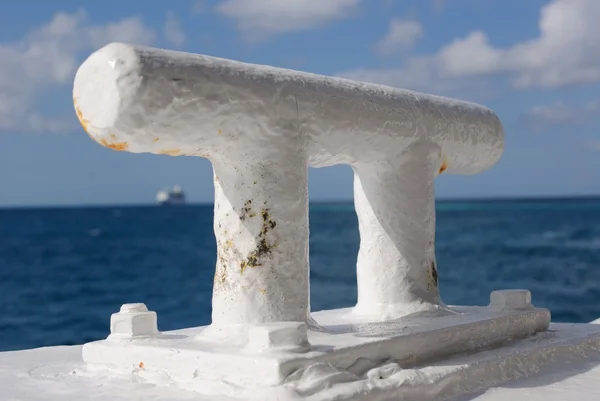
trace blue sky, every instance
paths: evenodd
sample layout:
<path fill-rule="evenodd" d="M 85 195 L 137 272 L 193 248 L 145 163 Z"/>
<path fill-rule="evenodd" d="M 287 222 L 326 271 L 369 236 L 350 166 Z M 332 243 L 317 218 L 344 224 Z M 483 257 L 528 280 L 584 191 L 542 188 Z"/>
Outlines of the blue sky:
<path fill-rule="evenodd" d="M 112 41 L 137 43 L 374 82 L 483 103 L 497 112 L 506 130 L 506 150 L 500 162 L 490 170 L 475 176 L 441 176 L 437 182 L 437 193 L 440 198 L 513 196 L 600 195 L 600 11 L 600 0 L 221 0 L 154 2 L 132 0 L 124 1 L 23 0 L 0 5 L 0 205 L 44 205 L 150 203 L 159 189 L 176 184 L 182 185 L 192 201 L 210 202 L 213 196 L 211 164 L 200 158 L 129 154 L 110 151 L 91 141 L 77 123 L 71 100 L 72 79 L 79 64 L 93 51 Z M 352 199 L 352 173 L 347 165 L 310 171 L 310 195 L 313 200 Z"/>

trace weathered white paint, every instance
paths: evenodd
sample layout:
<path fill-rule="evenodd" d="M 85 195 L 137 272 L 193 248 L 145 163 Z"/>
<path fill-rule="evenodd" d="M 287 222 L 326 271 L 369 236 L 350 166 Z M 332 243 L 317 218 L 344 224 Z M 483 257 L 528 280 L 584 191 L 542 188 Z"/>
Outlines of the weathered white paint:
<path fill-rule="evenodd" d="M 126 342 L 109 339 L 85 344 L 83 348 L 83 359 L 87 364 L 125 371 L 142 362 L 146 370 L 167 374 L 173 380 L 179 382 L 195 379 L 230 382 L 242 387 L 282 386 L 304 372 L 307 367 L 326 363 L 332 369 L 345 370 L 366 360 L 375 361 L 375 366 L 389 360 L 403 366 L 411 366 L 446 358 L 461 353 L 469 353 L 495 347 L 511 339 L 524 338 L 546 330 L 550 322 L 550 313 L 547 309 L 525 308 L 513 308 L 461 307 L 455 306 L 452 312 L 442 311 L 416 313 L 398 320 L 383 322 L 373 322 L 367 317 L 360 317 L 345 308 L 311 314 L 321 329 L 307 331 L 307 325 L 297 322 L 279 322 L 248 326 L 228 331 L 225 338 L 208 336 L 203 333 L 214 328 L 200 327 L 181 330 L 175 335 L 164 335 L 157 337 L 133 338 Z"/>
<path fill-rule="evenodd" d="M 317 362 L 297 371 L 280 387 L 260 387 L 257 383 L 247 388 L 240 387 L 236 382 L 208 381 L 196 376 L 175 380 L 169 375 L 159 372 L 145 359 L 136 360 L 134 365 L 122 370 L 101 368 L 85 364 L 81 358 L 82 346 L 66 347 L 48 347 L 32 350 L 0 353 L 0 387 L 3 399 L 26 401 L 54 401 L 75 400 L 130 401 L 133 396 L 146 400 L 216 400 L 223 401 L 302 400 L 319 401 L 338 400 L 367 401 L 388 400 L 429 400 L 450 399 L 486 401 L 506 400 L 519 401 L 539 400 L 558 401 L 569 400 L 594 401 L 600 392 L 600 326 L 587 324 L 552 324 L 549 331 L 492 350 L 431 361 L 424 366 L 368 359 L 362 359 L 351 365 L 341 368 Z M 163 333 L 166 339 L 186 335 L 187 329 Z M 318 322 L 327 326 L 327 320 L 323 316 Z M 255 377 L 260 380 L 261 372 L 257 370 Z"/>
<path fill-rule="evenodd" d="M 145 304 L 141 303 L 127 304 L 122 305 L 119 312 L 111 315 L 110 324 L 111 333 L 108 339 L 129 339 L 145 337 L 154 337 L 160 335 L 157 324 L 157 316 L 156 312 L 148 310 Z"/>
<path fill-rule="evenodd" d="M 433 178 L 443 171 L 461 174 L 477 173 L 493 165 L 503 153 L 503 128 L 494 112 L 474 104 L 382 86 L 196 55 L 113 43 L 92 54 L 77 71 L 74 88 L 74 102 L 81 123 L 93 139 L 114 150 L 208 157 L 215 170 L 215 232 L 220 247 L 213 300 L 213 325 L 218 328 L 238 324 L 305 320 L 308 315 L 308 250 L 306 165 L 319 167 L 343 163 L 352 165 L 356 173 L 355 196 L 361 231 L 361 247 L 358 260 L 359 298 L 356 312 L 380 319 L 395 318 L 440 304 L 435 267 Z"/>
<path fill-rule="evenodd" d="M 529 290 L 517 289 L 513 289 L 511 290 L 499 290 L 493 291 L 490 295 L 490 307 L 503 308 L 532 308 L 531 299 L 531 294 Z"/>
<path fill-rule="evenodd" d="M 413 145 L 398 156 L 371 163 L 357 163 L 355 167 L 354 196 L 359 225 L 361 242 L 357 262 L 358 301 L 355 309 L 355 313 L 371 315 L 381 320 L 392 319 L 432 307 L 441 303 L 438 287 L 438 277 L 435 253 L 435 220 L 434 177 L 438 173 L 441 160 L 439 147 L 423 142 Z"/>
<path fill-rule="evenodd" d="M 259 325 L 254 325 L 249 328 L 247 344 L 243 350 L 249 354 L 281 352 L 305 352 L 310 350 L 310 345 L 308 341 L 308 333 L 306 324 L 297 322 L 278 322 Z"/>
<path fill-rule="evenodd" d="M 113 44 L 93 54 L 77 72 L 74 94 L 77 113 L 88 134 L 103 145 L 118 150 L 208 157 L 213 162 L 216 191 L 214 225 L 219 251 L 215 283 L 212 326 L 158 333 L 156 314 L 141 304 L 127 304 L 111 317 L 111 334 L 107 340 L 89 343 L 81 348 L 60 348 L 0 354 L 0 387 L 10 399 L 129 399 L 133 392 L 144 399 L 216 399 L 342 400 L 435 399 L 478 393 L 513 379 L 524 379 L 550 369 L 544 380 L 566 365 L 580 369 L 600 361 L 600 328 L 595 325 L 554 325 L 549 333 L 550 311 L 532 307 L 529 290 L 493 291 L 489 307 L 440 307 L 435 258 L 434 178 L 444 170 L 465 174 L 480 172 L 497 161 L 503 149 L 503 129 L 493 112 L 479 106 L 395 89 L 181 53 Z M 358 258 L 359 300 L 357 308 L 308 313 L 308 282 L 307 165 L 321 166 L 347 162 L 355 171 L 355 200 L 361 234 L 361 247 Z M 578 397 L 598 391 L 598 374 L 584 383 L 585 392 L 567 394 Z"/>
<path fill-rule="evenodd" d="M 307 170 L 305 153 L 296 140 L 280 140 L 266 136 L 262 139 L 257 139 L 255 143 L 242 139 L 231 145 L 231 151 L 225 150 L 222 156 L 212 156 L 215 178 L 215 213 L 214 228 L 217 240 L 218 254 L 213 293 L 213 304 L 212 321 L 214 326 L 225 326 L 235 324 L 256 324 L 281 321 L 306 321 L 309 312 L 308 251 L 308 219 Z M 253 157 L 230 157 L 230 153 L 237 156 L 236 147 L 242 147 Z"/>

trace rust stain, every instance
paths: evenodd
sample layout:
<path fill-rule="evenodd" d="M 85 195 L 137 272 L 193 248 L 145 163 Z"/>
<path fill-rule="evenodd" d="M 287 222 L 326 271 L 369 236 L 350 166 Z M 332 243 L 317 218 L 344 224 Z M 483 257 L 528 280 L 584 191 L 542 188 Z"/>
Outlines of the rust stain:
<path fill-rule="evenodd" d="M 140 369 L 143 369 L 144 367 L 144 363 L 142 360 L 138 365 Z"/>
<path fill-rule="evenodd" d="M 84 130 L 88 135 L 92 139 L 97 142 L 106 147 L 118 151 L 125 151 L 128 147 L 128 142 L 117 142 L 114 134 L 109 135 L 111 142 L 110 142 L 103 138 L 99 140 L 91 135 L 89 132 L 89 121 L 84 118 L 82 113 L 78 107 L 77 108 L 76 100 L 74 97 L 74 103 L 77 116 Z"/>
<path fill-rule="evenodd" d="M 220 284 L 222 287 L 225 283 L 227 278 L 227 274 L 224 268 L 225 267 L 221 268 L 221 271 L 216 272 L 215 276 L 214 277 L 214 285 L 216 286 Z M 223 263 L 222 261 L 219 262 Z"/>
<path fill-rule="evenodd" d="M 244 221 L 248 218 L 255 217 L 255 213 L 252 210 L 252 200 L 249 200 L 244 203 L 244 206 L 240 215 L 240 221 Z"/>
<path fill-rule="evenodd" d="M 111 149 L 118 151 L 125 151 L 128 147 L 128 142 L 118 142 L 117 137 L 113 134 L 109 134 L 110 142 L 103 138 L 99 140 L 93 137 L 89 132 L 89 121 L 83 117 L 83 115 L 77 104 L 76 98 L 73 97 L 74 106 L 78 118 L 85 132 L 94 140 L 104 146 Z"/>
<path fill-rule="evenodd" d="M 162 154 L 171 156 L 175 156 L 180 154 L 182 150 L 178 149 L 166 149 L 158 152 L 158 154 Z"/>
<path fill-rule="evenodd" d="M 262 227 L 257 239 L 256 247 L 246 258 L 246 260 L 241 262 L 240 269 L 242 274 L 247 267 L 251 267 L 254 268 L 262 266 L 261 259 L 266 256 L 270 255 L 276 246 L 276 244 L 268 242 L 266 238 L 268 232 L 273 230 L 276 226 L 276 222 L 272 220 L 269 211 L 266 207 L 261 210 L 262 222 Z M 252 214 L 247 217 L 254 217 Z"/>
<path fill-rule="evenodd" d="M 89 134 L 88 130 L 89 122 L 89 121 L 84 118 L 82 113 L 78 107 L 77 102 L 75 97 L 73 97 L 73 101 L 76 113 L 79 121 L 83 128 L 85 132 Z"/>
<path fill-rule="evenodd" d="M 267 293 L 266 289 L 261 289 L 259 290 L 261 294 L 265 295 Z"/>
<path fill-rule="evenodd" d="M 214 281 L 214 285 L 223 285 L 227 278 L 227 267 L 231 262 L 227 256 L 233 253 L 234 260 L 242 260 L 240 264 L 240 272 L 242 275 L 247 267 L 255 268 L 263 265 L 261 259 L 272 253 L 277 244 L 268 241 L 266 237 L 268 232 L 273 230 L 276 226 L 276 222 L 271 218 L 269 209 L 263 208 L 260 213 L 262 217 L 262 225 L 257 237 L 255 248 L 245 257 L 237 250 L 232 239 L 228 239 L 218 240 L 217 245 L 218 254 L 217 257 L 217 266 Z M 258 213 L 253 210 L 253 200 L 247 200 L 244 204 L 239 214 L 240 221 L 243 221 L 257 217 Z M 224 230 L 224 235 L 227 236 L 227 230 Z M 266 290 L 261 290 L 262 294 L 266 293 Z"/>
<path fill-rule="evenodd" d="M 107 140 L 103 138 L 98 141 L 102 144 L 102 145 L 108 148 L 118 151 L 123 151 L 127 150 L 128 146 L 128 142 L 114 142 L 112 143 L 107 141 Z M 112 134 L 111 137 L 115 137 Z"/>
<path fill-rule="evenodd" d="M 429 277 L 428 289 L 436 289 L 438 286 L 438 274 L 436 265 L 435 261 L 431 261 L 429 267 L 428 271 Z"/>
<path fill-rule="evenodd" d="M 439 169 L 439 170 L 438 174 L 442 174 L 446 169 L 447 171 L 448 166 L 447 159 L 445 158 L 442 163 Z"/>
<path fill-rule="evenodd" d="M 154 143 L 158 142 L 160 139 L 161 138 L 155 137 L 153 140 Z"/>
<path fill-rule="evenodd" d="M 218 135 L 222 135 L 223 132 L 222 129 L 218 129 Z"/>

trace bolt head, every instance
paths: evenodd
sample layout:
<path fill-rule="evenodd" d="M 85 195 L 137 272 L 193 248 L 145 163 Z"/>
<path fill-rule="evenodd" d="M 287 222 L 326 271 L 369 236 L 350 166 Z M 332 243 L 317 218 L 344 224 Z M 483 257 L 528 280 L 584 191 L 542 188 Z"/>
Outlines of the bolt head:
<path fill-rule="evenodd" d="M 299 352 L 307 350 L 310 346 L 307 336 L 307 327 L 305 323 L 301 322 L 278 322 L 258 325 L 254 325 L 249 328 L 249 341 L 247 349 L 260 352 L 266 351 L 285 352 Z"/>
<path fill-rule="evenodd" d="M 531 294 L 529 290 L 519 289 L 514 289 L 512 290 L 501 290 L 493 291 L 490 295 L 490 307 L 494 307 L 506 309 L 532 308 L 531 299 Z"/>
<path fill-rule="evenodd" d="M 157 316 L 156 312 L 148 310 L 145 304 L 141 303 L 134 304 L 124 304 L 118 313 L 111 314 L 111 334 L 108 338 L 129 338 L 155 336 L 160 334 L 157 327 Z"/>
<path fill-rule="evenodd" d="M 147 312 L 148 310 L 147 306 L 143 303 L 130 303 L 128 304 L 123 304 L 120 309 L 120 313 L 143 312 Z"/>

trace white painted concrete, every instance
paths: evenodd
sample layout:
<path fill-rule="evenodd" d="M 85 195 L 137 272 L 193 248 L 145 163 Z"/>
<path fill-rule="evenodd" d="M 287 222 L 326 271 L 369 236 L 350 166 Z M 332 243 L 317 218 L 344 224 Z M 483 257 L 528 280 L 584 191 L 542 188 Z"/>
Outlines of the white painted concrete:
<path fill-rule="evenodd" d="M 160 335 L 157 325 L 157 316 L 156 312 L 148 310 L 145 304 L 141 303 L 127 304 L 122 305 L 119 312 L 111 315 L 110 324 L 110 334 L 109 338 L 114 339 L 128 339 L 144 337 L 152 337 Z"/>
<path fill-rule="evenodd" d="M 344 369 L 336 368 L 327 363 L 317 363 L 297 371 L 282 387 L 241 389 L 235 382 L 215 382 L 193 377 L 188 381 L 176 382 L 168 375 L 155 372 L 139 362 L 123 371 L 99 368 L 84 364 L 81 358 L 81 346 L 43 348 L 32 350 L 0 353 L 0 387 L 3 400 L 36 401 L 93 400 L 97 401 L 166 400 L 228 401 L 299 400 L 321 401 L 332 400 L 374 401 L 389 400 L 431 400 L 526 401 L 537 400 L 560 401 L 568 400 L 595 401 L 600 393 L 600 327 L 596 325 L 551 324 L 549 331 L 498 349 L 410 366 L 394 361 L 378 361 L 362 359 Z M 180 331 L 163 333 L 166 337 L 181 335 Z"/>
<path fill-rule="evenodd" d="M 478 307 L 454 307 L 447 311 L 418 313 L 393 321 L 382 322 L 357 317 L 350 308 L 318 312 L 311 315 L 322 329 L 308 331 L 303 323 L 283 322 L 252 326 L 227 333 L 228 338 L 204 336 L 205 327 L 181 330 L 175 335 L 134 339 L 126 342 L 111 339 L 85 344 L 83 348 L 83 360 L 88 364 L 106 366 L 120 370 L 126 370 L 142 362 L 146 369 L 167 374 L 173 381 L 185 381 L 195 378 L 207 380 L 233 382 L 242 387 L 281 386 L 296 372 L 314 364 L 326 363 L 337 369 L 346 369 L 365 359 L 380 361 L 393 360 L 405 365 L 413 365 L 444 358 L 454 354 L 477 351 L 499 345 L 510 339 L 524 338 L 546 330 L 550 322 L 550 312 L 544 309 L 501 309 Z"/>
<path fill-rule="evenodd" d="M 318 167 L 343 163 L 352 165 L 356 173 L 355 198 L 361 233 L 361 247 L 358 260 L 359 298 L 356 313 L 382 320 L 398 318 L 417 311 L 434 310 L 442 305 L 438 292 L 434 229 L 435 225 L 433 178 L 444 171 L 460 174 L 475 174 L 495 164 L 504 149 L 503 129 L 496 115 L 488 109 L 474 104 L 387 87 L 192 54 L 111 43 L 90 56 L 78 70 L 73 88 L 75 107 L 83 127 L 94 140 L 114 150 L 207 157 L 213 164 L 215 175 L 215 228 L 219 249 L 213 300 L 213 332 L 224 332 L 236 325 L 289 321 L 307 321 L 309 309 L 308 270 L 307 165 Z"/>

